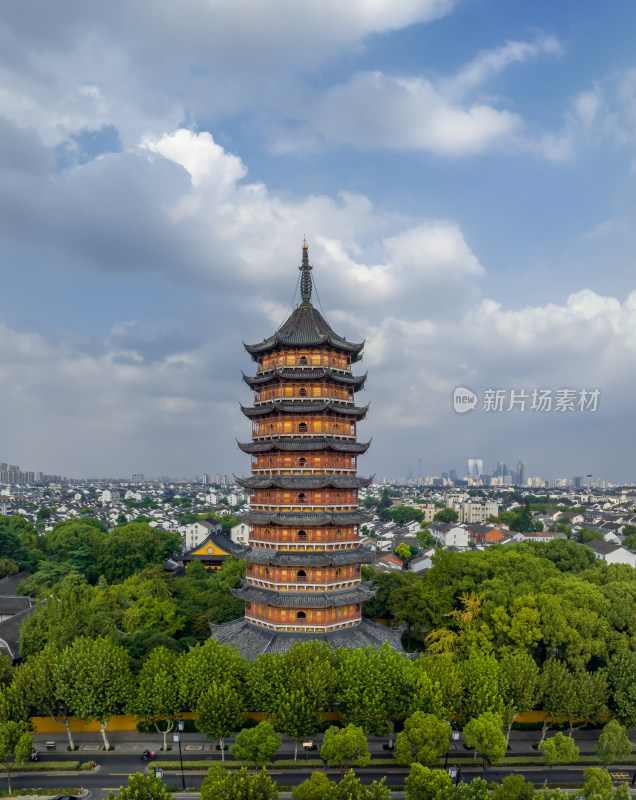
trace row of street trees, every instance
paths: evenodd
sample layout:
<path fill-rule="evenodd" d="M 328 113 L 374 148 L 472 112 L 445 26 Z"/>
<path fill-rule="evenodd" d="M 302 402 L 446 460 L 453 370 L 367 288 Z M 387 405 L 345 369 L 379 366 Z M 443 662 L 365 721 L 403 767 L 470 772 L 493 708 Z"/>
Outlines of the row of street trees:
<path fill-rule="evenodd" d="M 445 771 L 433 770 L 414 763 L 406 780 L 406 800 L 534 800 L 568 800 L 571 796 L 565 791 L 557 789 L 535 792 L 534 786 L 522 776 L 513 774 L 505 777 L 500 785 L 490 786 L 480 777 L 467 782 L 454 782 Z M 279 792 L 276 782 L 263 770 L 251 775 L 246 769 L 226 770 L 220 767 L 211 767 L 201 787 L 201 800 L 279 800 Z M 390 800 L 390 790 L 382 781 L 364 785 L 352 771 L 348 771 L 339 782 L 329 780 L 324 773 L 316 772 L 308 779 L 292 789 L 292 800 Z M 614 787 L 611 776 L 603 769 L 592 768 L 585 770 L 583 786 L 575 792 L 579 800 L 630 800 L 629 790 L 624 783 Z M 138 773 L 129 777 L 127 785 L 120 788 L 119 800 L 171 800 L 172 795 L 164 784 L 154 778 Z M 115 796 L 111 791 L 107 800 L 115 800 Z"/>

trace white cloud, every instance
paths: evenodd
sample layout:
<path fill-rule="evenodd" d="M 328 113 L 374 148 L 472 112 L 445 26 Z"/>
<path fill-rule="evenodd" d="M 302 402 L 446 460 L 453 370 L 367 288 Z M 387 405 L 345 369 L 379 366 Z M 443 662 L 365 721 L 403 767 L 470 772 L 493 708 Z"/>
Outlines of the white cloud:
<path fill-rule="evenodd" d="M 457 75 L 447 83 L 452 90 L 464 92 L 469 89 L 477 87 L 484 83 L 487 79 L 501 72 L 514 63 L 523 63 L 541 54 L 554 55 L 560 55 L 563 47 L 555 36 L 541 35 L 533 41 L 511 41 L 495 49 L 483 51 L 471 62 L 459 71 Z"/>
<path fill-rule="evenodd" d="M 380 147 L 398 150 L 424 150 L 445 156 L 472 155 L 513 140 L 522 127 L 521 117 L 506 110 L 498 110 L 487 105 L 477 103 L 464 106 L 451 102 L 429 81 L 419 78 L 392 77 L 376 71 L 356 73 L 347 83 L 327 90 L 320 102 L 311 107 L 311 122 L 326 139 L 362 147 Z"/>

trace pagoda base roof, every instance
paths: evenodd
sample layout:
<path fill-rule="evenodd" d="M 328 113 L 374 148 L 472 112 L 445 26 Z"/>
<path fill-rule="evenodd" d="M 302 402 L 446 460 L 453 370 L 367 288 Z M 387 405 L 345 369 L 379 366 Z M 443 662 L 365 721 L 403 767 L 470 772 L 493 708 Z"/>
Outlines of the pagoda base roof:
<path fill-rule="evenodd" d="M 294 632 L 272 631 L 249 623 L 244 616 L 239 619 L 217 625 L 210 623 L 211 637 L 221 644 L 236 646 L 242 657 L 251 660 L 264 653 L 286 653 L 296 642 L 306 642 L 310 640 L 324 641 L 336 651 L 339 647 L 358 648 L 371 646 L 378 647 L 386 642 L 398 652 L 403 653 L 400 632 L 363 618 L 359 624 L 329 632 Z"/>

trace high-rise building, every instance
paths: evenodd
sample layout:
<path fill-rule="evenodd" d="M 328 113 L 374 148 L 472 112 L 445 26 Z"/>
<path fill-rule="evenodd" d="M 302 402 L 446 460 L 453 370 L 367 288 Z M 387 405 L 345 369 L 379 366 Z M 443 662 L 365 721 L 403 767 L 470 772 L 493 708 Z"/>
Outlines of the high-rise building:
<path fill-rule="evenodd" d="M 365 418 L 368 406 L 356 406 L 354 394 L 363 387 L 367 375 L 353 376 L 350 366 L 360 360 L 363 343 L 352 343 L 335 333 L 312 303 L 312 279 L 307 246 L 303 243 L 299 305 L 273 335 L 257 344 L 244 346 L 256 364 L 256 377 L 243 377 L 254 393 L 254 406 L 241 408 L 252 424 L 252 441 L 238 446 L 251 456 L 252 477 L 238 479 L 239 484 L 251 491 L 250 513 L 241 517 L 250 527 L 246 577 L 234 594 L 245 601 L 245 617 L 211 628 L 213 637 L 219 642 L 236 644 L 243 656 L 251 658 L 261 653 L 285 651 L 296 642 L 319 638 L 335 647 L 355 647 L 386 642 L 401 650 L 399 634 L 362 618 L 362 602 L 374 595 L 370 583 L 361 583 L 361 565 L 373 561 L 373 551 L 359 545 L 359 525 L 370 518 L 358 509 L 358 489 L 369 486 L 372 479 L 357 476 L 357 459 L 370 445 L 357 441 L 357 423 Z"/>
<path fill-rule="evenodd" d="M 483 459 L 467 459 L 467 473 L 468 477 L 474 480 L 479 480 L 479 479 L 483 473 Z"/>
<path fill-rule="evenodd" d="M 449 472 L 449 477 L 450 481 L 454 483 L 455 482 L 457 481 L 457 471 L 454 469 L 450 469 Z"/>

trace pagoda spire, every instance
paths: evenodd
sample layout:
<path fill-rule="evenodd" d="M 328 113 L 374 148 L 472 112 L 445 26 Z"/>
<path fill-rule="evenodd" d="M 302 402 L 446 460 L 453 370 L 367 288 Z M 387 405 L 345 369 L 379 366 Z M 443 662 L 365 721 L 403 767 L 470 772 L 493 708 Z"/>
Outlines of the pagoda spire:
<path fill-rule="evenodd" d="M 301 272 L 301 306 L 311 306 L 312 281 L 311 274 L 312 267 L 309 263 L 308 256 L 308 246 L 305 239 L 302 246 L 302 263 L 299 268 Z"/>

